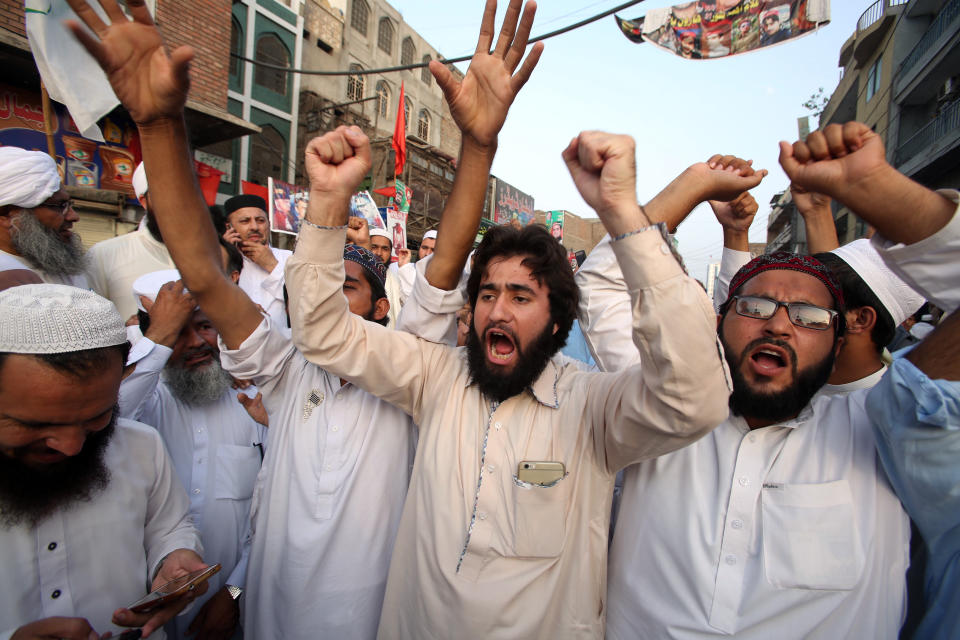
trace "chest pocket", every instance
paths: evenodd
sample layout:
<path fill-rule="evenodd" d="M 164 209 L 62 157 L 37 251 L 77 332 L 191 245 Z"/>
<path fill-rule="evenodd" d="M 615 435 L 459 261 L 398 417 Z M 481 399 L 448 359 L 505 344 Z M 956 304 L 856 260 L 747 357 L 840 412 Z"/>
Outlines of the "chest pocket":
<path fill-rule="evenodd" d="M 252 446 L 232 445 L 222 444 L 217 449 L 216 458 L 217 463 L 214 498 L 221 499 L 246 500 L 251 498 L 261 464 L 260 454 L 258 448 Z"/>
<path fill-rule="evenodd" d="M 559 556 L 565 539 L 565 525 L 570 481 L 569 476 L 550 487 L 525 484 L 521 487 L 514 478 L 513 486 L 514 498 L 514 532 L 513 549 L 516 556 L 548 558 Z"/>
<path fill-rule="evenodd" d="M 865 562 L 854 512 L 851 492 L 847 480 L 826 483 L 765 486 L 762 492 L 763 554 L 766 578 L 774 587 L 822 590 L 850 590 L 859 582 Z"/>

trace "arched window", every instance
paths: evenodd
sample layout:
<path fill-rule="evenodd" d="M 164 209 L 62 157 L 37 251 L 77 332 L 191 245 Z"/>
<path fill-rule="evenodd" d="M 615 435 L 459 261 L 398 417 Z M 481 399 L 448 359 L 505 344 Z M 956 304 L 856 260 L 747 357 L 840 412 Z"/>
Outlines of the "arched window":
<path fill-rule="evenodd" d="M 413 64 L 416 55 L 415 48 L 412 38 L 408 37 L 403 40 L 401 51 L 401 65 L 408 65 Z"/>
<path fill-rule="evenodd" d="M 277 35 L 272 33 L 267 33 L 259 37 L 256 43 L 255 60 L 287 68 L 289 65 L 289 54 L 283 43 Z M 287 95 L 287 74 L 284 70 L 274 69 L 257 65 L 254 77 L 254 83 L 282 95 Z"/>
<path fill-rule="evenodd" d="M 229 66 L 229 75 L 236 76 L 240 75 L 241 61 L 233 55 L 242 55 L 241 49 L 242 33 L 242 29 L 236 18 L 231 18 L 231 29 L 230 52 L 231 54 Z"/>
<path fill-rule="evenodd" d="M 417 129 L 417 136 L 424 141 L 429 141 L 430 127 L 430 116 L 426 109 L 422 109 L 419 114 Z"/>
<path fill-rule="evenodd" d="M 380 19 L 378 30 L 378 48 L 387 53 L 388 54 L 392 54 L 392 47 L 394 32 L 394 28 L 389 18 L 384 17 Z"/>
<path fill-rule="evenodd" d="M 354 0 L 352 8 L 350 21 L 352 28 L 365 36 L 367 35 L 367 27 L 369 12 L 369 5 L 363 0 Z"/>
<path fill-rule="evenodd" d="M 430 71 L 428 66 L 424 66 L 421 71 L 421 80 L 428 85 L 430 84 L 432 79 L 432 75 Z M 431 60 L 431 56 L 428 54 L 422 57 L 422 62 L 428 65 Z"/>
<path fill-rule="evenodd" d="M 277 179 L 284 179 L 286 175 L 284 160 L 284 154 L 286 147 L 286 141 L 276 128 L 268 124 L 261 125 L 261 133 L 252 136 L 251 142 L 248 175 L 249 181 L 266 186 L 268 176 Z"/>
<path fill-rule="evenodd" d="M 350 100 L 361 100 L 364 94 L 365 76 L 358 74 L 348 76 L 347 85 L 347 98 Z M 350 71 L 358 71 L 363 68 L 357 64 L 351 64 L 349 68 Z"/>
<path fill-rule="evenodd" d="M 388 114 L 391 94 L 389 86 L 386 82 L 381 80 L 376 84 L 377 102 L 377 109 L 378 113 L 381 118 L 386 118 Z"/>
<path fill-rule="evenodd" d="M 409 98 L 405 98 L 404 105 L 405 132 L 409 132 L 411 124 L 412 103 Z"/>

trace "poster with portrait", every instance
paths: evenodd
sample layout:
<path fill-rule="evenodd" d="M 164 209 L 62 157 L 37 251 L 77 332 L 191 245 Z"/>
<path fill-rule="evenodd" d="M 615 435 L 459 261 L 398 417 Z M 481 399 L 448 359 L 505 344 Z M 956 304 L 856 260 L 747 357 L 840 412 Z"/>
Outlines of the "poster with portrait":
<path fill-rule="evenodd" d="M 685 59 L 699 59 L 718 58 L 747 52 L 784 42 L 811 32 L 830 22 L 830 0 L 700 0 L 651 10 L 644 16 L 631 20 L 615 17 L 622 33 L 633 42 L 638 43 L 646 41 Z"/>
<path fill-rule="evenodd" d="M 561 211 L 551 211 L 547 212 L 545 222 L 547 228 L 551 235 L 552 236 L 562 243 L 563 237 L 564 211 L 560 210 Z"/>
<path fill-rule="evenodd" d="M 369 228 L 386 229 L 385 225 L 380 215 L 378 208 L 369 191 L 363 191 L 352 195 L 350 205 L 350 215 L 363 218 L 367 221 Z"/>
<path fill-rule="evenodd" d="M 309 196 L 308 189 L 269 178 L 268 179 L 268 192 L 270 196 L 268 203 L 271 231 L 289 234 L 295 234 L 299 231 L 300 221 L 305 217 Z"/>
<path fill-rule="evenodd" d="M 395 263 L 398 259 L 397 249 L 407 247 L 407 240 L 406 225 L 408 213 L 392 206 L 387 208 L 386 222 L 387 230 L 391 237 L 392 242 L 391 261 Z"/>
<path fill-rule="evenodd" d="M 495 179 L 494 221 L 498 224 L 516 223 L 520 226 L 526 226 L 532 222 L 534 217 L 534 198 L 498 178 Z"/>

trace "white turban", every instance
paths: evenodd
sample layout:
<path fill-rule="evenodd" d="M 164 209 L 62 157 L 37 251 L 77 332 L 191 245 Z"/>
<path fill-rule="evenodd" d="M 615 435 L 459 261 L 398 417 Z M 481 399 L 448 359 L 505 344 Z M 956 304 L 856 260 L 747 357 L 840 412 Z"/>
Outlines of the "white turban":
<path fill-rule="evenodd" d="M 3 146 L 0 150 L 0 206 L 9 205 L 26 208 L 32 208 L 38 206 L 60 189 L 61 182 L 56 163 L 48 154 L 38 151 L 28 151 L 17 147 Z"/>
<path fill-rule="evenodd" d="M 90 291 L 60 284 L 33 284 L 8 288 L 0 293 L 0 352 L 27 354 L 54 354 L 101 348 L 123 344 L 128 340 L 124 323 L 112 302 Z"/>
<path fill-rule="evenodd" d="M 895 326 L 899 326 L 905 319 L 917 311 L 924 304 L 924 298 L 908 285 L 889 269 L 868 239 L 859 239 L 831 251 L 853 269 L 882 303 L 893 319 Z"/>
<path fill-rule="evenodd" d="M 134 188 L 136 196 L 138 199 L 148 192 L 148 186 L 144 163 L 140 162 L 136 168 L 132 177 L 132 184 Z"/>

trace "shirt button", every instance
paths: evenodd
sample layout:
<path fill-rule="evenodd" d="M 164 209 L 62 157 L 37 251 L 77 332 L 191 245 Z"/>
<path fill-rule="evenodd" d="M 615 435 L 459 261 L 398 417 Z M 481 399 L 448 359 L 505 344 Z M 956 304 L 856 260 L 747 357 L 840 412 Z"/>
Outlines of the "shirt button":
<path fill-rule="evenodd" d="M 338 392 L 335 397 L 338 400 L 342 399 L 342 393 Z"/>
<path fill-rule="evenodd" d="M 202 491 L 198 488 L 193 490 L 193 493 L 199 495 L 201 492 Z"/>
<path fill-rule="evenodd" d="M 742 521 L 738 519 L 736 519 L 732 521 L 731 525 L 733 529 L 738 529 L 736 530 L 742 529 L 743 525 Z"/>
<path fill-rule="evenodd" d="M 725 559 L 726 564 L 732 566 L 736 564 L 737 560 L 737 558 L 733 555 L 727 555 Z"/>
<path fill-rule="evenodd" d="M 745 487 L 749 485 L 749 480 L 746 476 L 742 476 L 744 477 L 739 478 L 738 482 L 741 486 Z"/>
<path fill-rule="evenodd" d="M 333 468 L 332 465 L 326 465 L 325 468 L 326 471 L 332 471 Z"/>
<path fill-rule="evenodd" d="M 492 473 L 495 471 L 496 467 L 493 465 L 488 465 L 487 467 L 487 471 L 491 473 Z"/>
<path fill-rule="evenodd" d="M 49 551 L 54 551 L 57 547 L 57 543 L 55 542 L 50 542 L 47 547 Z"/>
<path fill-rule="evenodd" d="M 331 429 L 332 432 L 337 432 L 339 431 L 339 427 L 338 426 L 335 426 L 331 427 Z"/>
<path fill-rule="evenodd" d="M 482 512 L 478 512 L 478 517 L 480 520 L 484 520 L 488 517 L 487 516 L 486 512 L 480 511 Z"/>
<path fill-rule="evenodd" d="M 51 593 L 51 598 L 55 599 L 59 598 L 61 594 L 61 590 L 57 589 Z"/>
<path fill-rule="evenodd" d="M 502 427 L 501 423 L 497 422 L 496 422 L 494 426 L 495 426 L 495 429 L 499 431 Z"/>

